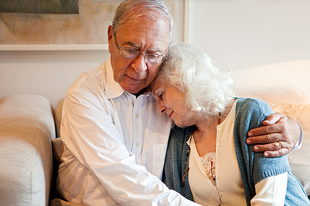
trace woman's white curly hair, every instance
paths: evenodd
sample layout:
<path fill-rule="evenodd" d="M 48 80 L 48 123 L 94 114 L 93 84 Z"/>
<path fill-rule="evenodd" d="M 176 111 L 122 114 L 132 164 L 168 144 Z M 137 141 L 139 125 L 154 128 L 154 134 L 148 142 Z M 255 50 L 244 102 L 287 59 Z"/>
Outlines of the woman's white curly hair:
<path fill-rule="evenodd" d="M 187 103 L 191 109 L 197 111 L 202 115 L 218 115 L 219 113 L 224 111 L 229 100 L 233 98 L 233 80 L 230 73 L 222 71 L 213 65 L 211 60 L 207 54 L 205 54 L 201 49 L 189 44 L 181 43 L 171 47 L 169 50 L 168 59 L 163 63 L 157 78 L 161 82 L 171 84 L 178 88 L 182 92 L 186 95 Z"/>

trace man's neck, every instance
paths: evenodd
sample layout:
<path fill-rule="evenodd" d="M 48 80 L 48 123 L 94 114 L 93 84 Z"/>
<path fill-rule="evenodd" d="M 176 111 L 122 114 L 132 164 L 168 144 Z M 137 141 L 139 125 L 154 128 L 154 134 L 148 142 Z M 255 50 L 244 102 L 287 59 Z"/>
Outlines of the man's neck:
<path fill-rule="evenodd" d="M 147 93 L 145 92 L 149 91 L 149 87 L 147 87 L 141 90 L 136 94 L 134 94 L 136 97 L 137 98 L 142 94 Z"/>

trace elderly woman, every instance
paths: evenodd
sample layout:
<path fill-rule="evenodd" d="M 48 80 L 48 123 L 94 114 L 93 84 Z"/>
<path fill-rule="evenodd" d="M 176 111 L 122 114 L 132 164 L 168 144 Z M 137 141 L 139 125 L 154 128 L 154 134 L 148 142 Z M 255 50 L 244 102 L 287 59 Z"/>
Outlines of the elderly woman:
<path fill-rule="evenodd" d="M 245 142 L 249 130 L 261 126 L 264 119 L 273 112 L 267 103 L 257 99 L 239 98 L 234 98 L 232 89 L 233 81 L 227 73 L 222 72 L 212 65 L 211 61 L 206 54 L 193 46 L 186 44 L 180 44 L 170 48 L 169 57 L 164 63 L 158 76 L 151 86 L 153 94 L 157 100 L 159 113 L 165 113 L 173 120 L 176 125 L 171 131 L 164 170 L 163 180 L 169 188 L 176 190 L 187 198 L 203 205 L 304 205 L 310 205 L 307 196 L 298 180 L 291 174 L 289 164 L 286 156 L 275 158 L 265 158 L 262 153 L 255 153 L 252 146 L 247 146 Z"/>

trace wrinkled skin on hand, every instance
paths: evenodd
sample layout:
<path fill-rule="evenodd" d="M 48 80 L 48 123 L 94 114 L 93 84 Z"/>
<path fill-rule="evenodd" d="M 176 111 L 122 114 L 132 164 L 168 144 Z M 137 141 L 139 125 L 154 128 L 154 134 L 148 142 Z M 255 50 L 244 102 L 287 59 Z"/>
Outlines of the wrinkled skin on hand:
<path fill-rule="evenodd" d="M 284 115 L 279 113 L 275 113 L 267 117 L 263 124 L 264 126 L 250 130 L 248 133 L 249 137 L 247 138 L 246 143 L 250 145 L 255 145 L 253 148 L 255 152 L 264 152 L 264 157 L 277 157 L 285 155 L 291 152 L 294 148 L 299 139 L 301 130 L 299 124 L 294 120 Z"/>

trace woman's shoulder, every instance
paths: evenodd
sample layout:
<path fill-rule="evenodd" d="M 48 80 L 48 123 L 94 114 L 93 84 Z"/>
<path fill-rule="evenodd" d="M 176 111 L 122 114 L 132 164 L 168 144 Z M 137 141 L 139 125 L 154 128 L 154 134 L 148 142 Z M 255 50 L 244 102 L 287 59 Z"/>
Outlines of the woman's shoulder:
<path fill-rule="evenodd" d="M 252 98 L 240 97 L 235 98 L 238 100 L 237 103 L 237 105 L 244 107 L 262 106 L 269 106 L 267 105 L 269 104 L 264 101 L 260 99 L 256 98 Z"/>
<path fill-rule="evenodd" d="M 258 112 L 268 115 L 272 114 L 273 112 L 271 108 L 268 103 L 260 99 L 254 98 L 247 98 L 241 97 L 236 99 L 238 100 L 237 103 L 236 110 L 238 111 L 245 112 L 248 114 L 253 112 L 257 113 Z"/>

